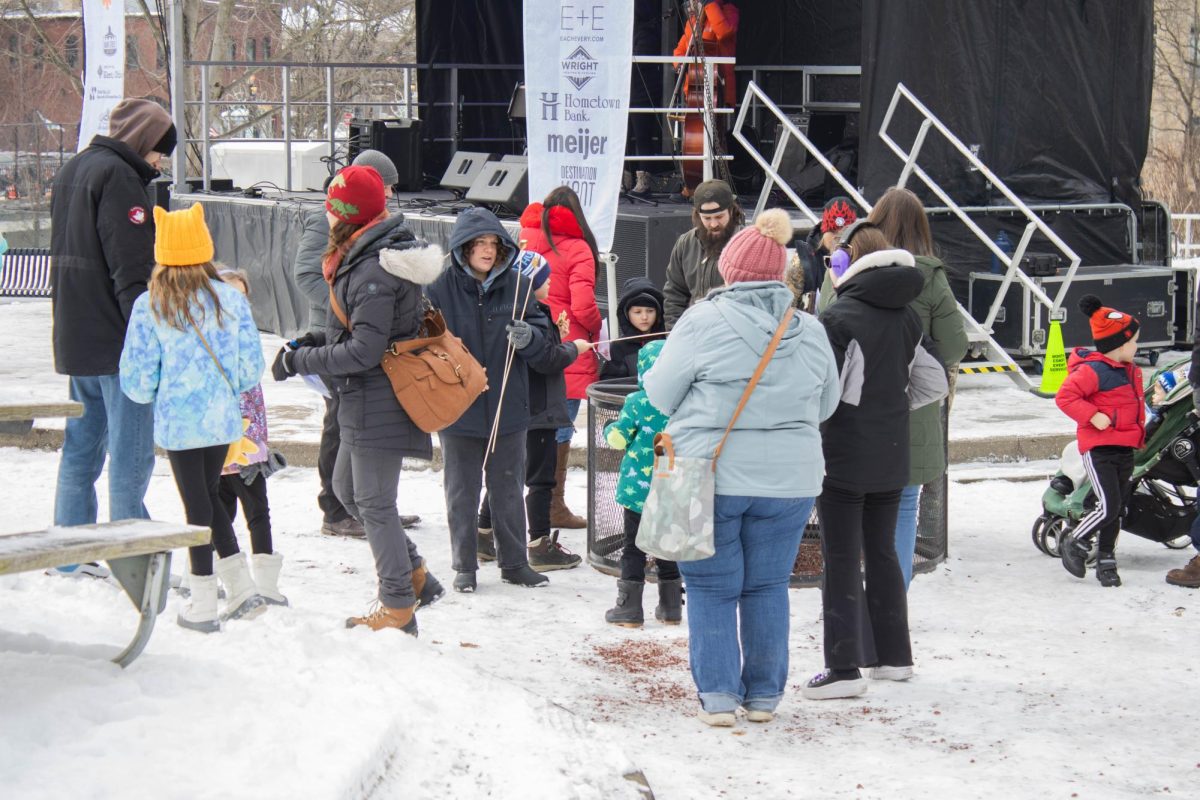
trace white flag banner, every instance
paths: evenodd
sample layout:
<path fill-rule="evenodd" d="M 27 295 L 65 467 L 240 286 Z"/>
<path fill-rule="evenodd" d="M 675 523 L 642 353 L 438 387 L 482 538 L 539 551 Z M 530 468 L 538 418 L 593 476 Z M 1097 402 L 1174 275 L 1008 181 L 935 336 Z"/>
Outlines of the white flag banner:
<path fill-rule="evenodd" d="M 624 163 L 632 55 L 633 3 L 626 0 L 524 0 L 524 46 L 530 199 L 541 199 L 553 188 L 569 185 L 578 195 L 601 252 L 611 250 Z"/>
<path fill-rule="evenodd" d="M 83 0 L 83 17 L 85 36 L 85 46 L 83 86 L 83 100 L 78 147 L 80 151 L 87 147 L 94 135 L 107 135 L 109 131 L 109 120 L 112 108 L 124 98 L 125 42 L 125 0 Z"/>

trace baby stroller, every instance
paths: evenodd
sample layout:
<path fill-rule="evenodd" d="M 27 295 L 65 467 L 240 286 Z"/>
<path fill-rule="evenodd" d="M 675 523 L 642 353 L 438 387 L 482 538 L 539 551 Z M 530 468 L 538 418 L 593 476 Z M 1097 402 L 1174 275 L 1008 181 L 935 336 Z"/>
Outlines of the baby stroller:
<path fill-rule="evenodd" d="M 1200 419 L 1193 410 L 1192 389 L 1187 377 L 1191 359 L 1184 359 L 1165 366 L 1154 374 L 1152 405 L 1148 414 L 1146 443 L 1135 455 L 1133 475 L 1134 491 L 1122 520 L 1122 530 L 1162 544 L 1173 550 L 1190 546 L 1189 530 L 1197 515 L 1197 488 L 1200 484 Z M 1035 546 L 1048 556 L 1060 557 L 1059 544 L 1096 503 L 1076 443 L 1071 441 L 1064 449 L 1058 473 L 1053 477 L 1042 498 L 1043 512 L 1033 523 L 1032 538 Z M 1094 546 L 1089 562 L 1095 558 Z"/>

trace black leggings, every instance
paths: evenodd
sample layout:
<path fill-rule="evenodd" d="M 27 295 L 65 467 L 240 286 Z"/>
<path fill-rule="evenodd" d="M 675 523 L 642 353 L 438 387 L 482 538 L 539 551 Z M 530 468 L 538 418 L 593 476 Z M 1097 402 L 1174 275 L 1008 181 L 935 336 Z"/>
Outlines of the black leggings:
<path fill-rule="evenodd" d="M 272 532 L 267 490 L 267 480 L 260 472 L 251 483 L 247 484 L 239 473 L 221 475 L 219 489 L 220 500 L 231 523 L 237 518 L 237 503 L 240 499 L 247 527 L 250 533 L 252 552 L 256 554 L 271 554 L 273 550 Z"/>
<path fill-rule="evenodd" d="M 220 476 L 228 450 L 228 444 L 204 448 L 167 452 L 174 478 L 184 506 L 187 523 L 211 528 L 212 544 L 189 547 L 191 574 L 201 576 L 213 575 L 213 548 L 222 559 L 237 554 L 239 549 L 232 525 L 219 497 Z"/>
<path fill-rule="evenodd" d="M 636 539 L 642 515 L 638 512 L 623 507 L 624 536 L 623 547 L 620 561 L 621 571 L 620 576 L 622 580 L 629 581 L 644 582 L 647 557 L 636 545 Z M 680 574 L 676 562 L 666 560 L 656 559 L 659 580 L 679 580 Z"/>

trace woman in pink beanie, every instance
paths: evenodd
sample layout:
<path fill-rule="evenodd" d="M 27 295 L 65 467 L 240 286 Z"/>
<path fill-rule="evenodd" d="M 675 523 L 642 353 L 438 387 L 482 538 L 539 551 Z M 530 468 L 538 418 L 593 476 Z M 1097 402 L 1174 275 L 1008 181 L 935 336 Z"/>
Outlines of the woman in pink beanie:
<path fill-rule="evenodd" d="M 716 469 L 715 554 L 708 559 L 678 564 L 687 587 L 690 663 L 701 707 L 698 717 L 710 726 L 733 726 L 740 706 L 752 722 L 768 722 L 783 695 L 788 674 L 789 576 L 824 473 L 819 425 L 835 411 L 841 394 L 833 353 L 821 324 L 809 314 L 795 314 L 724 446 Z M 645 375 L 644 388 L 652 404 L 670 417 L 667 428 L 678 455 L 711 457 L 751 377 L 794 298 L 782 279 L 792 227 L 785 212 L 771 209 L 733 237 L 722 253 L 717 268 L 727 284 L 687 310 L 675 325 L 654 367 Z"/>

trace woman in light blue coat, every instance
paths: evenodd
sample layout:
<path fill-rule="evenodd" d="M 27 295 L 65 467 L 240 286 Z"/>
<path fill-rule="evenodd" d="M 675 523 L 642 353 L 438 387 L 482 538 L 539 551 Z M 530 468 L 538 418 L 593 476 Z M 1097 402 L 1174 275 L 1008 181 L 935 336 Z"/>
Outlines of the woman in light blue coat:
<path fill-rule="evenodd" d="M 207 633 L 219 630 L 221 620 L 256 615 L 265 609 L 219 497 L 219 480 L 231 444 L 243 436 L 240 394 L 258 384 L 265 366 L 258 335 L 248 303 L 240 291 L 220 281 L 213 263 L 213 245 L 199 203 L 184 211 L 168 212 L 156 207 L 155 265 L 147 290 L 133 305 L 120 364 L 122 392 L 135 402 L 154 405 L 154 442 L 167 452 L 188 523 L 211 528 L 213 544 L 190 548 L 190 601 L 177 620 L 181 626 Z M 227 604 L 221 615 L 217 612 L 218 574 L 226 589 Z M 213 545 L 219 555 L 214 574 Z"/>
<path fill-rule="evenodd" d="M 770 722 L 787 680 L 789 617 L 788 583 L 803 531 L 822 483 L 824 467 L 819 426 L 838 407 L 840 388 L 834 357 L 822 325 L 808 314 L 795 314 L 716 462 L 715 553 L 711 558 L 678 564 L 687 588 L 691 670 L 702 706 L 698 718 L 712 726 L 733 726 L 740 705 L 751 722 Z M 651 402 L 671 418 L 667 427 L 677 455 L 711 457 L 758 363 L 795 297 L 782 280 L 792 228 L 785 212 L 772 209 L 734 237 L 722 252 L 718 268 L 727 285 L 686 311 L 672 331 L 655 366 L 645 375 L 644 386 Z"/>

